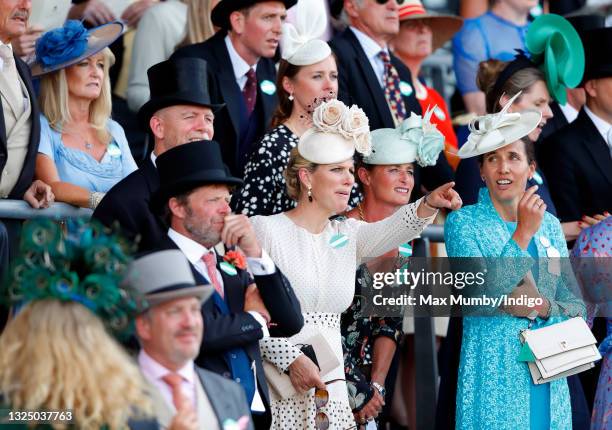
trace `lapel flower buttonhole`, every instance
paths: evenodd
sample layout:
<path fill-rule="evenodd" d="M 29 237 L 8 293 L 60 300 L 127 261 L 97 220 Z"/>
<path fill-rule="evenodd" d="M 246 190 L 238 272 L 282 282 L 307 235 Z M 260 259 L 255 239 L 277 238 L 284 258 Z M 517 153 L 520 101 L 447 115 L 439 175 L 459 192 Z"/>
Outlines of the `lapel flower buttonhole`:
<path fill-rule="evenodd" d="M 223 258 L 226 262 L 239 269 L 244 270 L 247 268 L 247 262 L 246 258 L 244 254 L 240 252 L 235 250 L 230 251 L 226 252 Z"/>

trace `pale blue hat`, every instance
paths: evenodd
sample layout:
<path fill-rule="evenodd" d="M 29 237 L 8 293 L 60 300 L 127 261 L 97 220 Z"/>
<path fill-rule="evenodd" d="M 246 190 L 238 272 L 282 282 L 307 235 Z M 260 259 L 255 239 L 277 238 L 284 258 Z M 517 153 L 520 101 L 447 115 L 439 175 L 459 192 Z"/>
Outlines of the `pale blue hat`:
<path fill-rule="evenodd" d="M 444 148 L 444 135 L 429 121 L 435 107 L 426 112 L 423 118 L 419 115 L 413 113 L 396 128 L 383 128 L 371 132 L 372 147 L 370 155 L 363 157 L 363 163 L 377 165 L 387 165 L 411 163 L 416 162 L 422 167 L 435 165 L 440 153 Z"/>

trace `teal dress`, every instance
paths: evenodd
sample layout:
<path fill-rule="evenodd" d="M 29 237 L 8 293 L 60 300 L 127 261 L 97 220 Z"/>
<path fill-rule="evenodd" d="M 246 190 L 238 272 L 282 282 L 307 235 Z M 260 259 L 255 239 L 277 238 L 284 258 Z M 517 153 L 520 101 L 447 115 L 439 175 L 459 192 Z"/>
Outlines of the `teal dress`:
<path fill-rule="evenodd" d="M 571 429 L 571 407 L 568 386 L 564 378 L 536 387 L 532 382 L 526 363 L 517 360 L 522 346 L 519 340 L 520 330 L 528 328 L 528 319 L 511 316 L 492 308 L 488 316 L 464 316 L 457 394 L 456 429 L 487 429 L 506 430 L 551 428 L 556 430 Z M 494 208 L 487 188 L 480 189 L 478 203 L 463 208 L 450 214 L 445 224 L 445 238 L 448 255 L 452 257 L 481 257 L 474 264 L 486 265 L 485 289 L 487 295 L 496 297 L 509 294 L 526 274 L 531 269 L 539 290 L 551 303 L 551 317 L 545 321 L 537 318 L 536 324 L 543 326 L 564 320 L 569 315 L 585 315 L 585 307 L 581 300 L 574 295 L 570 286 L 575 286 L 576 282 L 570 266 L 562 263 L 559 273 L 548 271 L 546 240 L 566 258 L 568 254 L 560 223 L 552 214 L 545 213 L 543 221 L 531 244 L 531 253 L 520 248 L 511 238 L 514 228 L 505 223 Z M 485 272 L 485 266 L 474 270 Z M 536 261 L 531 255 L 540 257 Z"/>

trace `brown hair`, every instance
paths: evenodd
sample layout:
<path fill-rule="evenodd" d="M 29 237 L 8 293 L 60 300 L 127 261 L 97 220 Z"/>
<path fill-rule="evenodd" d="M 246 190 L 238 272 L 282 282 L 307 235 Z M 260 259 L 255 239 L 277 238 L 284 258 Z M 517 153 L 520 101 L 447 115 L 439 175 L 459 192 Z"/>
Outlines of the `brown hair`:
<path fill-rule="evenodd" d="M 518 140 L 523 141 L 528 164 L 536 163 L 535 145 L 533 141 L 531 141 L 527 135 Z M 479 166 L 482 167 L 484 160 L 485 154 L 480 154 L 477 159 Z"/>
<path fill-rule="evenodd" d="M 282 58 L 279 63 L 279 68 L 277 74 L 277 83 L 276 83 L 278 98 L 278 105 L 272 117 L 270 127 L 274 128 L 281 124 L 289 118 L 291 114 L 293 106 L 293 101 L 289 100 L 289 95 L 283 86 L 283 78 L 286 77 L 290 79 L 294 78 L 302 67 L 291 64 Z"/>
<path fill-rule="evenodd" d="M 301 191 L 301 183 L 299 177 L 299 170 L 303 168 L 307 169 L 311 173 L 315 171 L 318 166 L 318 164 L 309 161 L 299 154 L 297 147 L 294 147 L 291 151 L 289 160 L 286 168 L 283 173 L 286 183 L 287 194 L 293 201 L 298 201 Z"/>
<path fill-rule="evenodd" d="M 486 109 L 488 113 L 493 113 L 501 110 L 500 99 L 503 94 L 512 97 L 520 91 L 525 91 L 530 89 L 532 85 L 539 81 L 546 82 L 543 72 L 534 67 L 530 67 L 519 70 L 510 77 L 503 85 L 499 91 L 493 91 L 496 82 L 500 74 L 509 63 L 493 59 L 491 59 L 480 63 L 476 79 L 477 87 L 485 93 L 486 101 Z M 520 99 L 520 95 L 516 101 L 517 103 Z"/>

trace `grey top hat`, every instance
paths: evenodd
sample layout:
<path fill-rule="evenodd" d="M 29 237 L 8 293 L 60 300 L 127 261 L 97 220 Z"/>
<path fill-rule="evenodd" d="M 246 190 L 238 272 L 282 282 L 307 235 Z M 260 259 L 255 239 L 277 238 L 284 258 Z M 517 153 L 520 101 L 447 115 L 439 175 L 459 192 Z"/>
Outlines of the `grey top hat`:
<path fill-rule="evenodd" d="M 167 301 L 185 297 L 196 297 L 202 302 L 206 301 L 213 293 L 213 287 L 209 285 L 196 285 L 188 260 L 180 250 L 165 250 L 148 254 L 134 261 L 129 265 L 127 273 L 122 283 L 129 285 L 145 299 L 138 304 L 138 311 L 143 312 L 150 308 Z"/>

